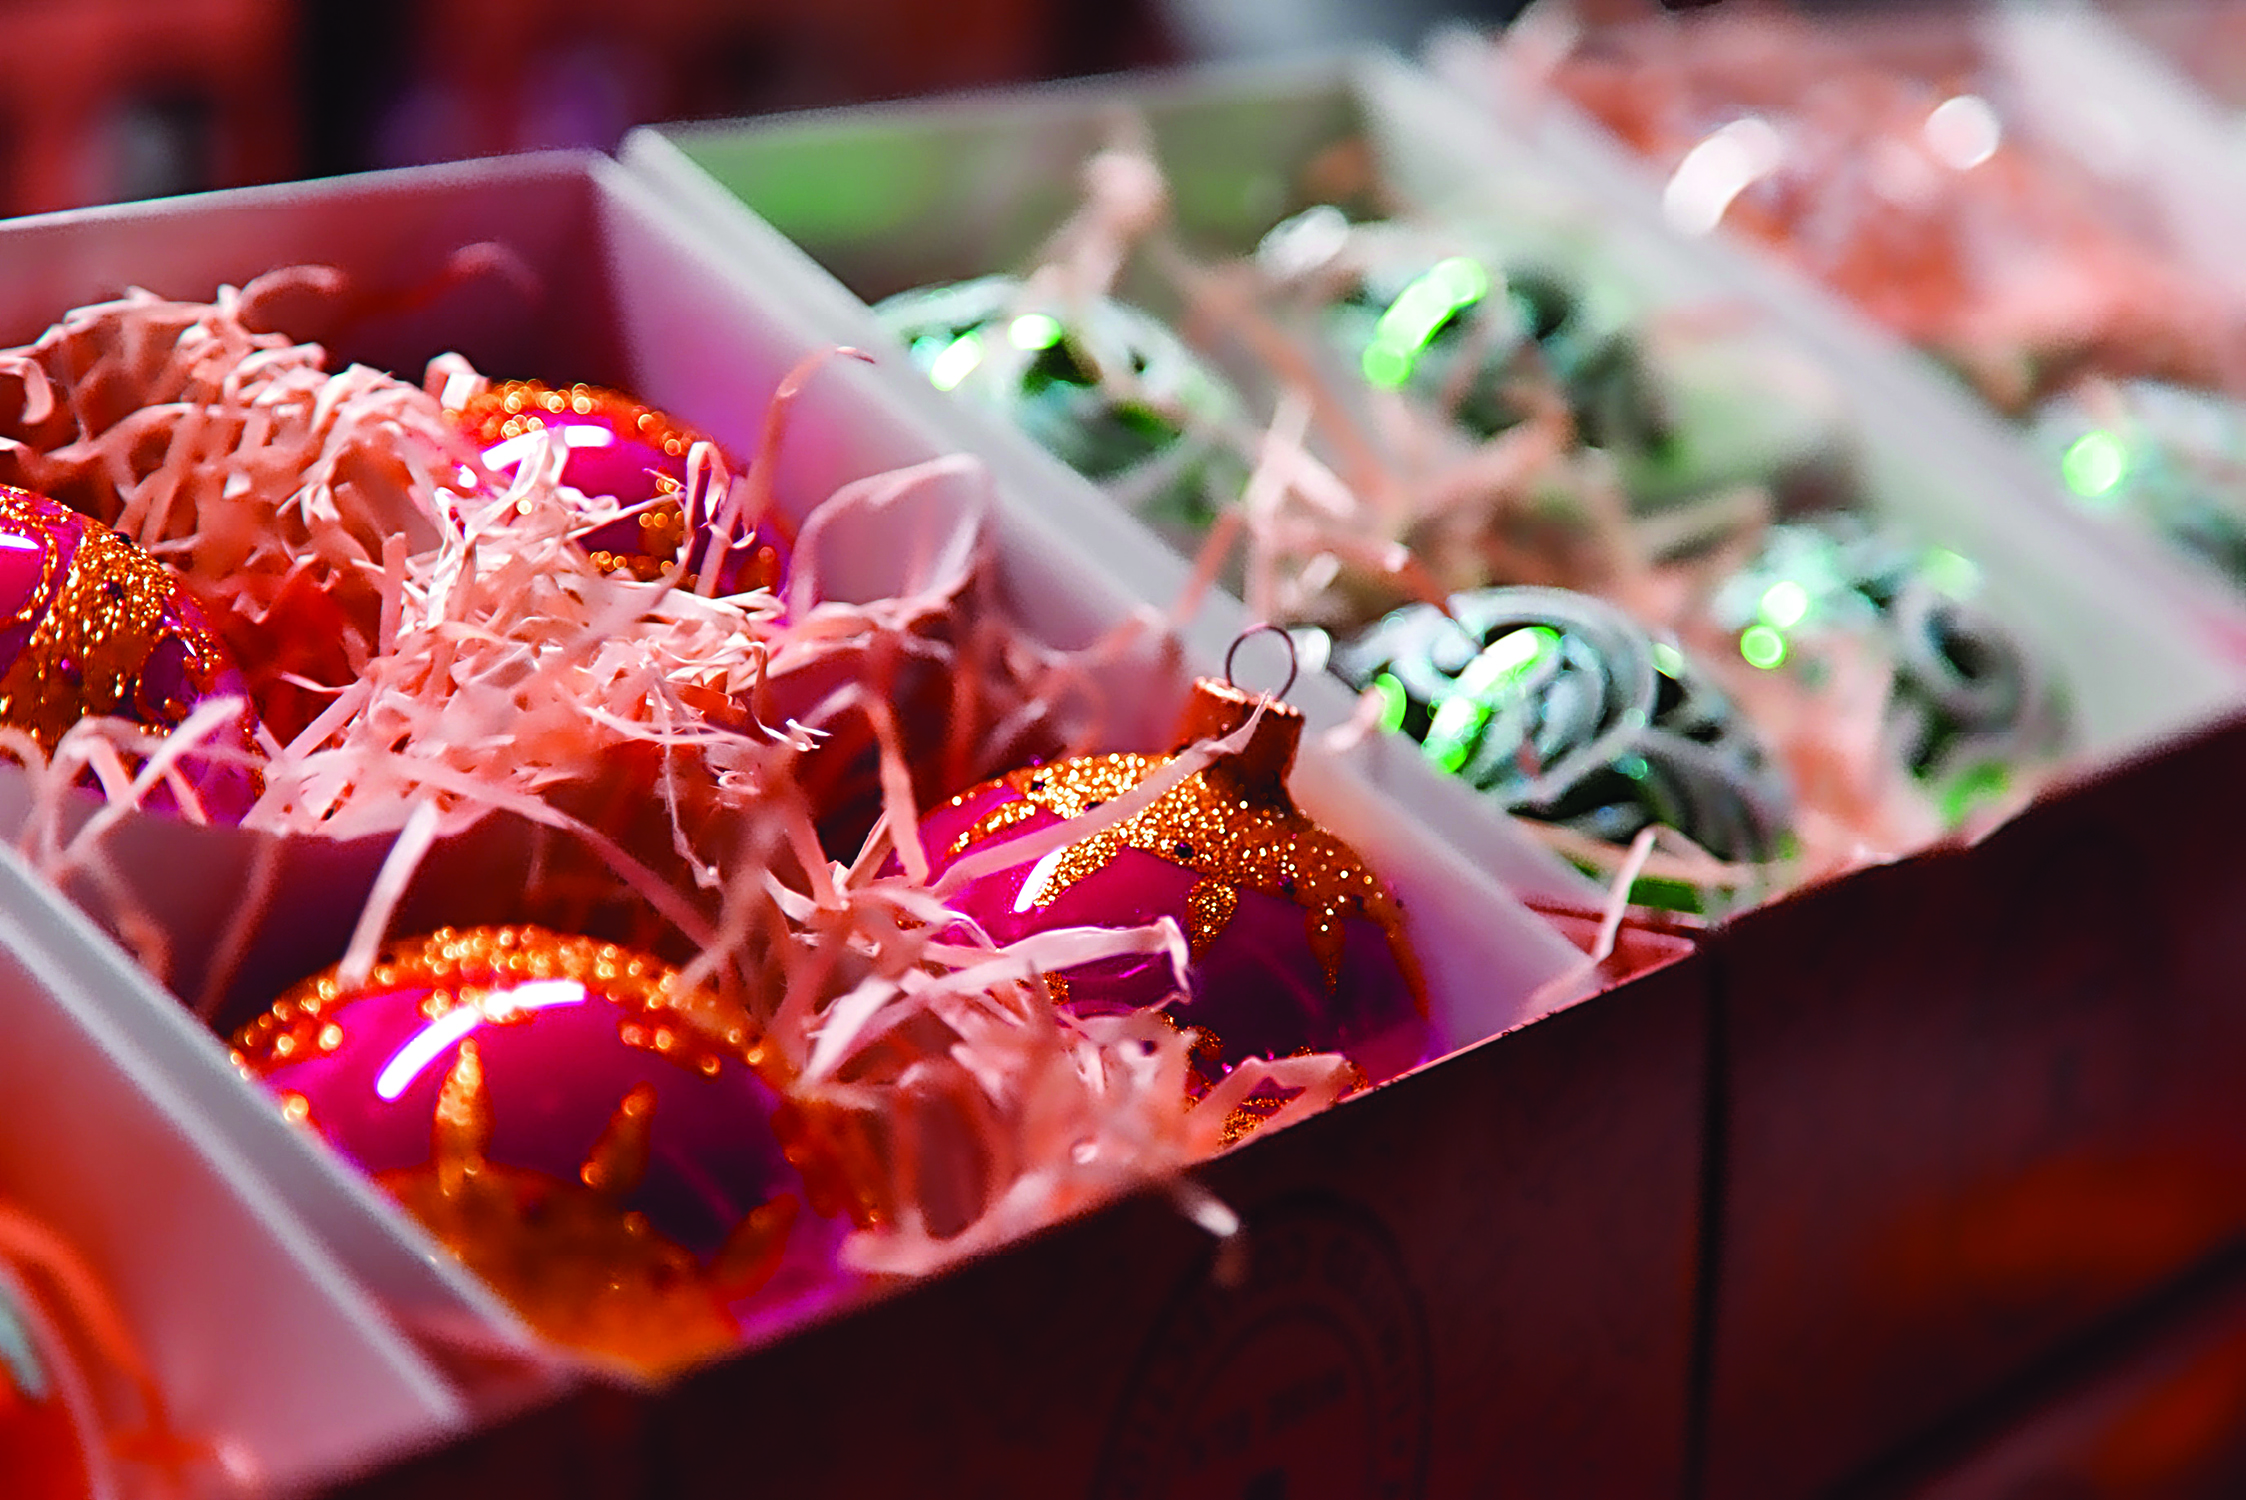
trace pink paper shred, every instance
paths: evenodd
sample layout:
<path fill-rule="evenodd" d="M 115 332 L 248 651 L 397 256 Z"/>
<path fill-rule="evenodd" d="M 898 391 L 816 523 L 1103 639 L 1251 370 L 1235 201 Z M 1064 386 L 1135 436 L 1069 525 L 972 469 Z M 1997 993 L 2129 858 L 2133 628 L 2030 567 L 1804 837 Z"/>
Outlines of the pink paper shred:
<path fill-rule="evenodd" d="M 1032 757 L 1103 748 L 1101 671 L 1163 650 L 1136 616 L 1084 650 L 1056 651 L 1017 627 L 998 600 L 980 466 L 950 458 L 843 486 L 801 519 L 787 600 L 759 591 L 724 597 L 601 574 L 573 538 L 619 515 L 616 501 L 560 493 L 558 448 L 504 484 L 486 471 L 445 414 L 483 379 L 452 354 L 432 363 L 425 388 L 361 366 L 333 372 L 321 347 L 253 329 L 252 311 L 286 294 L 335 290 L 333 273 L 294 267 L 197 305 L 141 293 L 72 312 L 34 343 L 0 353 L 0 474 L 104 518 L 184 572 L 240 651 L 327 621 L 331 659 L 288 656 L 252 689 L 273 732 L 253 758 L 265 787 L 244 828 L 288 839 L 396 836 L 345 962 L 363 969 L 392 930 L 392 907 L 435 842 L 499 815 L 560 832 L 669 956 L 762 1030 L 803 1113 L 875 1142 L 855 1191 L 873 1212 L 845 1246 L 852 1265 L 887 1274 L 920 1274 L 1223 1149 L 1251 1093 L 1293 1095 L 1262 1129 L 1332 1103 L 1355 1076 L 1338 1056 L 1249 1064 L 1197 1098 L 1186 1034 L 1159 1013 L 1081 1020 L 1054 1006 L 1039 973 L 1123 951 L 1185 952 L 1176 927 L 1054 932 L 1004 950 L 950 918 L 935 895 L 881 857 L 913 832 L 932 766 L 946 794 Z M 85 721 L 46 760 L 22 735 L 0 729 L 0 748 L 22 764 L 33 808 L 19 842 L 50 878 L 91 881 L 128 943 L 161 975 L 166 940 L 104 848 L 169 766 L 160 739 L 119 721 Z M 912 546 L 892 596 L 851 604 L 822 596 L 826 543 L 910 510 Z M 791 392 L 817 377 L 823 354 L 788 378 L 748 475 L 698 447 L 693 480 L 732 519 L 762 515 Z M 857 797 L 880 815 L 858 859 L 830 858 L 835 809 Z M 111 800 L 89 821 L 72 816 L 90 772 Z M 212 731 L 220 717 L 200 715 L 174 737 L 176 750 Z M 256 920 L 255 906 L 220 946 L 239 952 Z M 258 863 L 252 898 L 271 887 L 271 860 Z"/>

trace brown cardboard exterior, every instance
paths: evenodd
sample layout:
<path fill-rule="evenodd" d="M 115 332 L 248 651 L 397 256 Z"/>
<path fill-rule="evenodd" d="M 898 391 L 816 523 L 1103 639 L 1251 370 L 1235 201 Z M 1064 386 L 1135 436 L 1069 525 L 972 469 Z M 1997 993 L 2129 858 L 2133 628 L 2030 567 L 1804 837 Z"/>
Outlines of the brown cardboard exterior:
<path fill-rule="evenodd" d="M 504 1472 L 509 1495 L 707 1499 L 753 1492 L 1093 1497 L 1526 1495 L 1649 1496 L 1684 1493 L 1693 1288 L 1697 1284 L 1709 962 L 1689 952 L 1654 971 L 1211 1163 L 1193 1176 L 1245 1221 L 1239 1240 L 1222 1249 L 1159 1190 L 1133 1196 L 777 1344 L 716 1364 L 633 1402 L 631 1418 L 578 1416 L 587 1393 L 331 1491 L 334 1500 L 469 1500 Z"/>
<path fill-rule="evenodd" d="M 2225 1500 L 2246 1491 L 2246 1276 L 2234 1258 L 2218 1276 L 2192 1278 L 2194 1283 L 2070 1362 L 2062 1378 L 2044 1381 L 2007 1404 L 2007 1412 L 1925 1453 L 1914 1453 L 1853 1479 L 1843 1492 L 1853 1500 L 2005 1500 L 2009 1497 L 2065 1496 L 2072 1500 Z"/>
<path fill-rule="evenodd" d="M 1707 1492 L 1711 1497 L 1814 1495 L 2029 1368 L 2246 1233 L 2246 1089 L 2246 1009 L 2237 1004 L 2234 921 L 2246 884 L 2235 850 L 2246 794 L 2234 769 L 2246 754 L 2246 722 L 2233 722 L 2103 774 L 2035 807 L 1979 845 L 1867 871 L 1742 918 L 1718 935 L 1719 1243 L 1707 1371 Z"/>

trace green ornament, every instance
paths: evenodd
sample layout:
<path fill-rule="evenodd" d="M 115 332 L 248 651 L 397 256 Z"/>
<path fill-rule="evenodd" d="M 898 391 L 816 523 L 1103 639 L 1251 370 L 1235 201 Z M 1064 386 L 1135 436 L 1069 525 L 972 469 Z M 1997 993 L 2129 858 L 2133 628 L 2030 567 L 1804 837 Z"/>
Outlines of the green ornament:
<path fill-rule="evenodd" d="M 1455 249 L 1428 232 L 1398 224 L 1351 225 L 1329 206 L 1312 210 L 1272 230 L 1258 254 L 1265 267 L 1283 274 L 1303 274 L 1318 250 L 1326 251 L 1325 277 L 1341 279 L 1324 317 L 1331 337 L 1369 385 L 1443 403 L 1458 426 L 1477 439 L 1496 437 L 1528 416 L 1527 392 L 1540 381 L 1557 385 L 1585 443 L 1618 451 L 1659 453 L 1670 441 L 1670 423 L 1632 338 L 1595 317 L 1566 277 L 1535 267 L 1504 267 L 1487 257 Z"/>
<path fill-rule="evenodd" d="M 2047 404 L 2034 419 L 2036 441 L 2051 457 L 2069 493 L 2084 511 L 2128 519 L 2217 567 L 2236 582 L 2246 586 L 2246 413 L 2232 396 L 2151 381 L 2090 381 Z"/>
<path fill-rule="evenodd" d="M 1915 549 L 1851 514 L 1768 527 L 1755 558 L 1719 589 L 1712 603 L 1713 618 L 1733 635 L 1742 658 L 1757 668 L 1814 671 L 1820 644 L 1845 637 L 1881 654 L 1894 670 L 1885 717 L 1889 744 L 1911 774 L 1929 786 L 1952 824 L 2008 787 L 2011 767 L 2053 754 L 2065 739 L 2065 715 L 2056 686 L 2032 653 L 2005 625 L 1974 602 L 1979 573 L 1969 561 L 1945 549 Z"/>
<path fill-rule="evenodd" d="M 1037 298 L 1014 277 L 994 276 L 892 296 L 874 309 L 932 383 L 1002 414 L 1053 455 L 1095 481 L 1174 538 L 1188 543 L 1241 491 L 1246 469 L 1220 442 L 1219 430 L 1240 408 L 1231 390 L 1156 319 L 1123 303 L 1099 297 L 1078 308 Z"/>
<path fill-rule="evenodd" d="M 1758 861 L 1778 855 L 1792 819 L 1792 793 L 1746 724 L 1671 644 L 1654 639 L 1615 607 L 1591 596 L 1545 588 L 1497 588 L 1455 594 L 1444 611 L 1422 604 L 1396 611 L 1332 653 L 1332 668 L 1359 690 L 1372 689 L 1383 698 L 1384 724 L 1418 741 L 1430 760 L 1492 796 L 1511 812 L 1620 845 L 1654 823 L 1673 827 L 1720 859 Z"/>

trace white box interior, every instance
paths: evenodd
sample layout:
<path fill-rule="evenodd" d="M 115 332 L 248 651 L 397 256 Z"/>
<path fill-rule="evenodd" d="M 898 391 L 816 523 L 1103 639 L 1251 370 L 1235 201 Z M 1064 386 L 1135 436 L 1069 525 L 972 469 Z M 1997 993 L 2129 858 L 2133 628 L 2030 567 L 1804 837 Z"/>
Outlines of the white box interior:
<path fill-rule="evenodd" d="M 614 383 L 702 427 L 737 452 L 751 451 L 769 392 L 802 355 L 832 342 L 813 319 L 775 299 L 772 277 L 672 214 L 649 185 L 597 157 L 548 155 L 65 215 L 0 227 L 0 331 L 27 340 L 66 309 L 136 285 L 198 299 L 278 265 L 314 261 L 342 266 L 373 292 L 428 284 L 451 251 L 474 241 L 501 241 L 540 275 L 543 295 L 528 298 L 502 284 L 467 283 L 403 318 L 370 324 L 334 352 L 416 375 L 427 356 L 458 348 L 489 374 Z M 28 965 L 68 950 L 81 967 L 83 1006 L 121 1043 L 141 1048 L 199 1131 L 250 1161 L 364 1283 L 410 1318 L 484 1329 L 496 1341 L 520 1339 L 520 1328 L 413 1227 L 238 1078 L 219 1041 L 60 906 L 23 887 L 0 947 Z M 1556 1004 L 1549 982 L 1576 967 L 1577 950 L 1361 782 L 1311 749 L 1298 785 L 1305 810 L 1356 840 L 1401 897 L 1447 1047 L 1476 1042 Z M 799 406 L 779 465 L 778 502 L 796 516 L 846 480 L 954 450 L 947 406 L 914 407 L 894 400 L 895 384 L 844 360 L 820 374 Z M 1019 618 L 1055 644 L 1086 643 L 1145 604 L 1103 567 L 1100 534 L 1005 497 L 995 524 L 1002 589 Z M 118 846 L 180 947 L 206 946 L 248 886 L 260 839 L 151 816 L 131 818 Z M 276 850 L 281 870 L 266 921 L 302 973 L 338 958 L 382 845 L 293 840 Z M 1119 747 L 1166 741 L 1182 684 L 1151 653 L 1115 673 Z M 1189 668 L 1215 665 L 1207 642 L 1187 650 Z M 53 1004 L 35 990 L 7 1000 L 28 1011 Z"/>
<path fill-rule="evenodd" d="M 106 1286 L 165 1394 L 180 1434 L 243 1454 L 264 1483 L 285 1489 L 463 1429 L 471 1415 L 460 1397 L 285 1202 L 285 1194 L 222 1132 L 206 1129 L 193 1090 L 180 1088 L 162 1052 L 113 1023 L 116 950 L 89 925 L 60 910 L 14 855 L 0 850 L 0 1007 L 6 1014 L 9 1045 L 0 1049 L 0 1097 L 7 1100 L 14 1128 L 0 1134 L 0 1197 L 63 1234 Z"/>

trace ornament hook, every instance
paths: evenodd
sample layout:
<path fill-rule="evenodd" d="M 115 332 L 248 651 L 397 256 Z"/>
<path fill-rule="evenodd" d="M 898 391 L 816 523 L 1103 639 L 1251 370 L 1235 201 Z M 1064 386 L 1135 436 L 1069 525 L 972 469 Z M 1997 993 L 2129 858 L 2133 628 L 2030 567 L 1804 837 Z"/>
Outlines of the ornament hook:
<path fill-rule="evenodd" d="M 1260 622 L 1243 631 L 1233 640 L 1225 658 L 1224 667 L 1225 680 L 1230 686 L 1241 687 L 1234 674 L 1234 661 L 1241 646 L 1260 633 L 1269 632 L 1275 634 L 1285 644 L 1288 661 L 1288 670 L 1285 680 L 1272 696 L 1283 700 L 1296 681 L 1300 665 L 1298 649 L 1292 635 L 1283 628 L 1270 622 Z"/>

